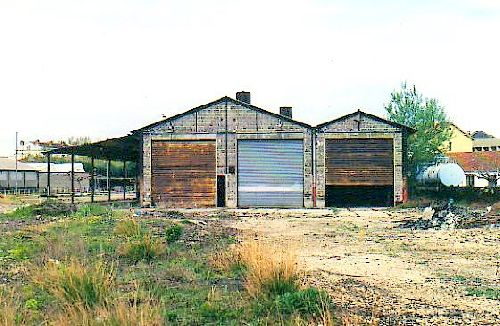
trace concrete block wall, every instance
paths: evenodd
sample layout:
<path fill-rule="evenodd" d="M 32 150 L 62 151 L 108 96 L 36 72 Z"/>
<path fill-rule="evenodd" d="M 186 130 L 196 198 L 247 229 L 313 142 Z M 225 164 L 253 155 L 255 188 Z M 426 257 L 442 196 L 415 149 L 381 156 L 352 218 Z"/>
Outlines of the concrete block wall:
<path fill-rule="evenodd" d="M 143 131 L 142 166 L 142 186 L 140 190 L 141 201 L 144 206 L 151 206 L 151 142 L 155 140 L 214 140 L 216 144 L 217 175 L 226 175 L 226 207 L 237 207 L 237 145 L 239 139 L 302 139 L 304 143 L 304 207 L 312 207 L 312 167 L 312 131 L 309 127 L 295 123 L 284 118 L 249 107 L 231 99 L 225 98 L 205 107 L 189 112 L 174 119 L 170 119 Z M 234 167 L 235 173 L 229 173 L 229 167 Z"/>

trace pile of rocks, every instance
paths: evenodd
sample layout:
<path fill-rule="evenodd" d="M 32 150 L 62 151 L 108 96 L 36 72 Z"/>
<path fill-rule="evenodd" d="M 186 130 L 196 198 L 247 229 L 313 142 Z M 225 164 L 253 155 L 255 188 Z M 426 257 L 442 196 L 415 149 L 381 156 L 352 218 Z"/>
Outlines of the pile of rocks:
<path fill-rule="evenodd" d="M 431 229 L 451 230 L 449 229 L 462 228 L 460 229 L 487 226 L 494 228 L 496 227 L 500 228 L 500 216 L 492 211 L 490 206 L 483 210 L 475 210 L 463 207 L 455 206 L 451 202 L 441 207 L 426 207 L 423 211 L 422 217 L 416 220 L 406 221 L 399 226 L 402 228 L 418 229 L 422 230 Z"/>

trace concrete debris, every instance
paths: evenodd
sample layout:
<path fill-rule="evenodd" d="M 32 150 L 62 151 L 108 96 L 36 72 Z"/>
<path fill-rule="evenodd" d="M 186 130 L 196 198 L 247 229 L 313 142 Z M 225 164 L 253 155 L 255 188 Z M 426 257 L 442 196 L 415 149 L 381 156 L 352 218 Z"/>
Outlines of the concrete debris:
<path fill-rule="evenodd" d="M 401 224 L 400 227 L 421 230 L 433 229 L 436 230 L 444 230 L 463 229 L 487 226 L 493 228 L 500 228 L 500 216 L 497 211 L 492 211 L 491 206 L 490 206 L 483 210 L 473 209 L 456 206 L 452 202 L 440 207 L 426 207 L 423 211 L 422 216 L 416 220 L 407 221 Z"/>

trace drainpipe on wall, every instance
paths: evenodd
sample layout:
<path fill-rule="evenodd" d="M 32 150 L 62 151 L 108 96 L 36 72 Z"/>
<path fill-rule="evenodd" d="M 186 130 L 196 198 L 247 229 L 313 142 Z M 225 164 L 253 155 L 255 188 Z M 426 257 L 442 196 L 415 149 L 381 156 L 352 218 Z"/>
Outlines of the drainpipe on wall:
<path fill-rule="evenodd" d="M 316 148 L 316 130 L 312 130 L 311 132 L 312 152 L 312 162 L 311 160 L 312 168 L 312 194 L 313 208 L 317 207 L 316 199 L 317 200 L 316 176 L 315 166 L 316 166 L 315 162 Z"/>

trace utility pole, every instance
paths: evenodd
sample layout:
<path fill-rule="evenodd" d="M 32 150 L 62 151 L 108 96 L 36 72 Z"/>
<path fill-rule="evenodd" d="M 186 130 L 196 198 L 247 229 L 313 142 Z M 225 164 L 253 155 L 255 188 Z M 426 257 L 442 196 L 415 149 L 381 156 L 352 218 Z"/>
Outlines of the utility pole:
<path fill-rule="evenodd" d="M 18 133 L 16 130 L 15 143 L 16 141 L 15 148 L 15 193 L 17 196 L 18 192 Z"/>

